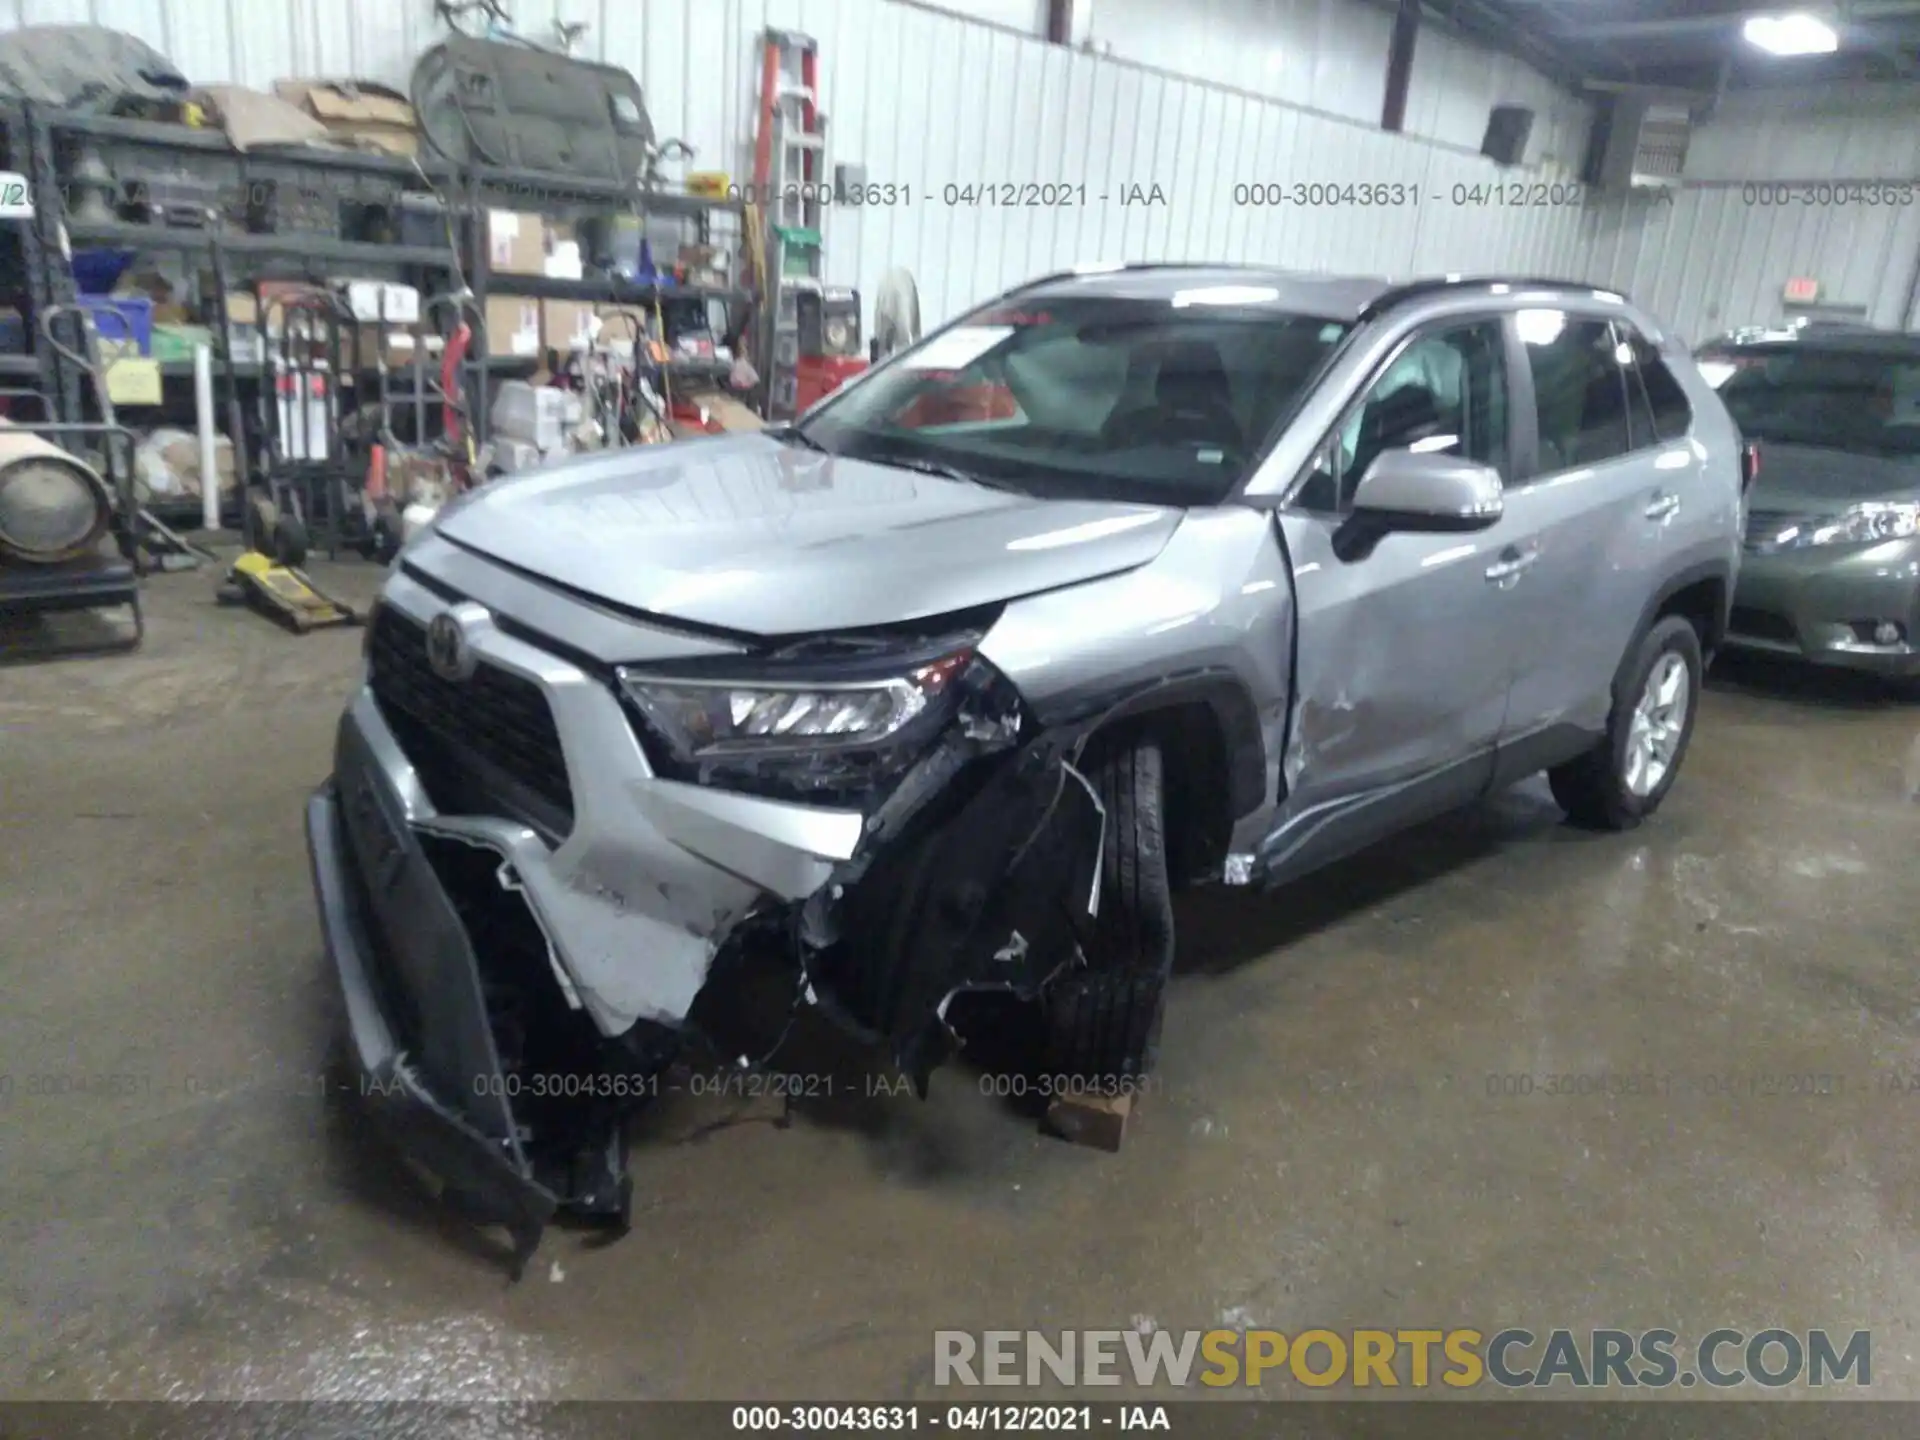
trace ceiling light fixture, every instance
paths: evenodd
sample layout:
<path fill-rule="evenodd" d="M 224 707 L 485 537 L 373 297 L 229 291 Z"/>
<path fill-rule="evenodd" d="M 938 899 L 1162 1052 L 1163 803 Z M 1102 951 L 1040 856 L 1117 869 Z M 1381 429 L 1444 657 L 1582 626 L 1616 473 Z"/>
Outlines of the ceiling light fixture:
<path fill-rule="evenodd" d="M 1774 55 L 1787 56 L 1833 53 L 1838 49 L 1838 35 L 1832 26 L 1811 14 L 1797 12 L 1784 15 L 1750 17 L 1742 25 L 1742 35 L 1746 41 Z"/>

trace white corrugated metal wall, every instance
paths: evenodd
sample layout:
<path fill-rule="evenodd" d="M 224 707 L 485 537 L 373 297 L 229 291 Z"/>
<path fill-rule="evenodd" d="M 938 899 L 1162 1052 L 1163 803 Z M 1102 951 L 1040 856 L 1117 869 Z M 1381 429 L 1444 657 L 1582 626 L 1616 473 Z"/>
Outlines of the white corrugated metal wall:
<path fill-rule="evenodd" d="M 1085 37 L 1097 48 L 1111 47 L 1112 55 L 1377 126 L 1383 103 L 1391 16 L 1384 8 L 1356 5 L 1350 0 L 1179 0 L 1177 7 L 1168 0 L 1076 0 L 1076 15 L 1086 12 Z M 1407 133 L 1477 151 L 1492 104 L 1527 105 L 1537 112 L 1526 157 L 1530 163 L 1578 167 L 1589 118 L 1588 106 L 1518 60 L 1462 41 L 1430 26 L 1418 35 L 1406 117 Z M 1006 4 L 1009 0 L 967 0 L 970 5 Z"/>
<path fill-rule="evenodd" d="M 1208 0 L 1206 16 L 1147 0 L 1096 0 L 1091 24 L 1111 31 L 1114 57 L 1049 44 L 1018 27 L 887 0 L 515 0 L 519 32 L 542 39 L 555 18 L 589 21 L 584 51 L 637 74 L 658 127 L 695 145 L 701 164 L 743 171 L 757 76 L 756 39 L 768 25 L 800 29 L 820 40 L 825 66 L 822 87 L 836 161 L 863 165 L 869 180 L 911 186 L 910 203 L 829 217 L 830 277 L 872 293 L 887 267 L 905 264 L 917 275 L 929 323 L 1032 274 L 1086 260 L 1220 259 L 1387 274 L 1468 268 L 1575 274 L 1586 268 L 1580 215 L 1566 208 L 1499 210 L 1452 203 L 1456 188 L 1503 177 L 1475 151 L 1488 106 L 1505 100 L 1544 106 L 1533 150 L 1565 148 L 1585 116 L 1536 75 L 1433 34 L 1420 37 L 1407 137 L 1381 133 L 1377 123 L 1386 34 L 1372 10 L 1347 0 Z M 352 75 L 404 84 L 414 57 L 441 34 L 426 0 L 0 0 L 0 23 L 103 23 L 146 38 L 195 80 L 264 86 L 287 75 Z M 1403 183 L 1419 199 L 1394 209 L 1255 207 L 1234 203 L 1235 184 L 1254 181 Z M 946 204 L 947 184 L 1030 181 L 1086 185 L 1086 203 L 1043 209 Z M 1243 88 L 1196 80 L 1121 58 L 1123 48 L 1202 68 L 1252 45 L 1263 36 L 1261 67 L 1225 66 Z M 990 16 L 1038 12 L 1023 0 L 957 0 Z M 1122 194 L 1158 188 L 1164 200 L 1126 205 Z M 1174 39 L 1198 34 L 1199 51 L 1180 51 Z M 1216 25 L 1239 5 L 1239 32 Z"/>
<path fill-rule="evenodd" d="M 1696 340 L 1737 325 L 1780 323 L 1787 315 L 1782 288 L 1791 277 L 1820 281 L 1822 304 L 1860 308 L 1874 324 L 1898 327 L 1920 322 L 1910 311 L 1920 264 L 1920 109 L 1911 87 L 1845 87 L 1814 92 L 1779 90 L 1730 97 L 1691 138 L 1683 185 L 1666 201 L 1642 195 L 1598 205 L 1590 217 L 1590 276 L 1628 290 L 1682 333 Z M 1873 182 L 1901 182 L 1912 189 L 1892 194 L 1867 188 Z"/>

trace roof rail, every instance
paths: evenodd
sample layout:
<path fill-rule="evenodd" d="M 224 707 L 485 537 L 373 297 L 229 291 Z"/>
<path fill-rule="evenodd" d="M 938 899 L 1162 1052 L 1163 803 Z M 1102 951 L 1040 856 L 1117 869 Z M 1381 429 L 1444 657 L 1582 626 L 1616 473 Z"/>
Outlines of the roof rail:
<path fill-rule="evenodd" d="M 1005 293 L 1012 294 L 1056 281 L 1097 275 L 1165 270 L 1243 270 L 1269 272 L 1278 267 L 1258 266 L 1240 262 L 1089 262 L 1084 266 L 1051 272 L 1022 282 Z"/>
<path fill-rule="evenodd" d="M 1424 279 L 1392 287 L 1378 296 L 1362 310 L 1359 320 L 1370 320 L 1410 300 L 1444 292 L 1483 290 L 1498 286 L 1519 288 L 1592 293 L 1599 290 L 1628 299 L 1624 292 L 1588 283 L 1559 278 L 1515 276 L 1454 276 Z"/>

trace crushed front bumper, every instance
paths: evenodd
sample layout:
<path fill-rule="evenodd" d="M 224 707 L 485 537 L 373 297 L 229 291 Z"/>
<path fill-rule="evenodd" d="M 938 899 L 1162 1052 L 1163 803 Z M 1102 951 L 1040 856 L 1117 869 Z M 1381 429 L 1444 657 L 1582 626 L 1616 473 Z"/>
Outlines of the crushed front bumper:
<path fill-rule="evenodd" d="M 1893 677 L 1920 675 L 1920 539 L 1841 547 L 1814 547 L 1773 552 L 1748 550 L 1743 557 L 1725 646 L 1809 660 L 1820 664 Z M 1874 639 L 1874 629 L 1883 623 L 1898 626 L 1899 638 L 1888 643 Z"/>
<path fill-rule="evenodd" d="M 307 802 L 306 833 L 323 937 L 343 998 L 358 1090 L 373 1117 L 415 1161 L 461 1195 L 477 1220 L 506 1227 L 520 1256 L 530 1254 L 557 1207 L 557 1196 L 533 1179 L 506 1106 L 499 1062 L 480 1001 L 478 973 L 470 942 L 415 839 L 395 812 L 391 792 L 359 755 L 358 735 L 343 723 L 337 774 Z M 409 1054 L 394 997 L 404 964 L 418 966 L 439 997 L 433 1009 L 434 1054 Z"/>
<path fill-rule="evenodd" d="M 608 832 L 581 826 L 557 848 L 523 824 L 494 817 L 442 814 L 370 689 L 362 689 L 338 724 L 332 777 L 308 802 L 305 829 L 324 942 L 342 992 L 361 1093 L 371 1113 L 478 1223 L 503 1225 L 514 1238 L 517 1270 L 559 1209 L 625 1224 L 632 1194 L 625 1173 L 623 1117 L 654 1093 L 710 961 L 733 924 L 759 900 L 780 896 L 698 858 L 732 838 L 729 826 L 765 819 L 747 806 L 723 818 L 660 794 L 628 823 Z M 777 867 L 778 843 L 756 835 L 751 862 Z M 646 821 L 674 813 L 684 816 L 686 833 Z M 637 877 L 658 877 L 646 900 L 631 898 Z M 705 917 L 708 929 L 667 920 L 691 910 Z M 807 893 L 825 880 L 832 862 L 820 859 Z M 544 1046 L 527 1045 L 530 1023 L 550 1038 Z M 568 697 L 577 708 L 592 703 L 585 693 Z"/>

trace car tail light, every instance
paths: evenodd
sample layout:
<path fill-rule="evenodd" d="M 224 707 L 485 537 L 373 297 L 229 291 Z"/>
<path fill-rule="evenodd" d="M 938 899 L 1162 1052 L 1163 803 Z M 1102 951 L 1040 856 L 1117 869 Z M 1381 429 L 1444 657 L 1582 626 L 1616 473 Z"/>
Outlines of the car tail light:
<path fill-rule="evenodd" d="M 1761 458 L 1759 445 L 1755 442 L 1745 442 L 1741 448 L 1741 480 L 1743 493 L 1750 489 L 1760 473 Z"/>

